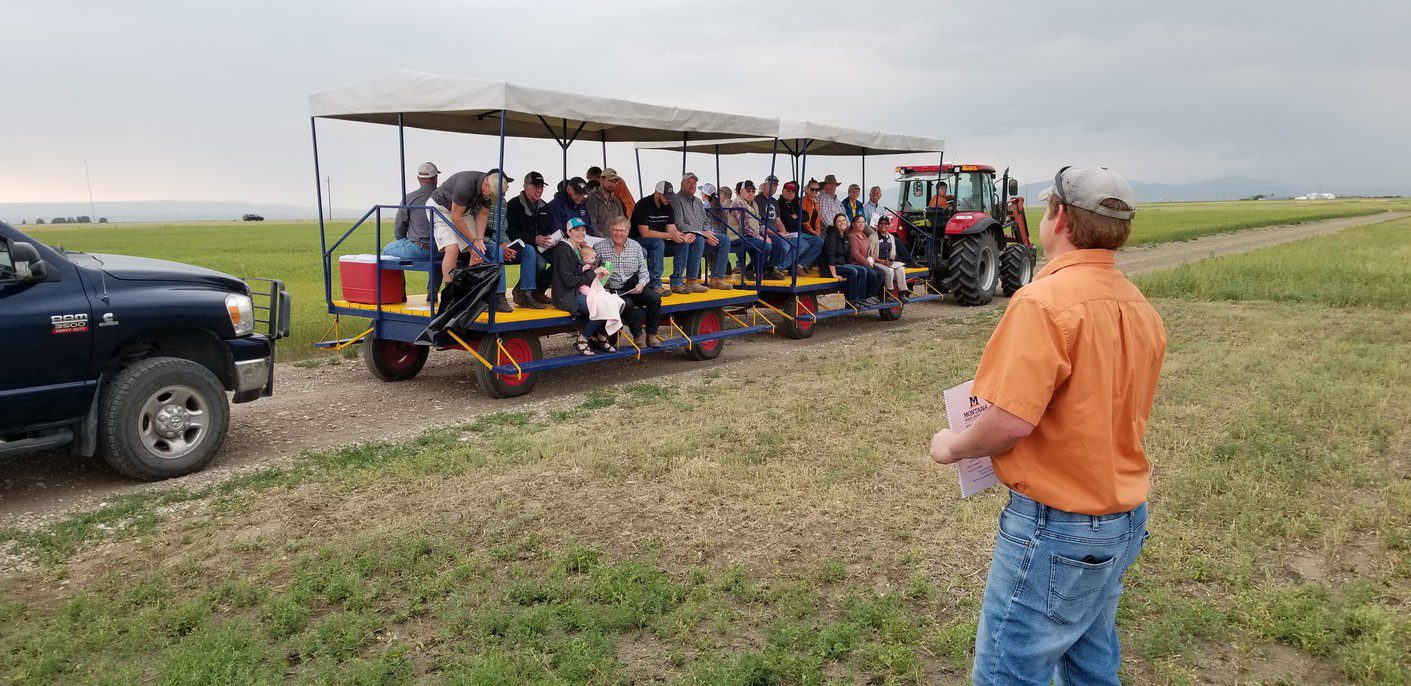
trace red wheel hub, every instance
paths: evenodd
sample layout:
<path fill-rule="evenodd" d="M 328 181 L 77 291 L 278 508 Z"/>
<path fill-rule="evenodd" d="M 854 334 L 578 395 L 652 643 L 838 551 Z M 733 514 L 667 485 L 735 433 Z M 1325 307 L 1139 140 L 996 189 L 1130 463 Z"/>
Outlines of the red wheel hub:
<path fill-rule="evenodd" d="M 398 370 L 409 368 L 417 359 L 417 346 L 405 342 L 383 341 L 380 347 L 383 360 L 388 367 Z"/>
<path fill-rule="evenodd" d="M 817 302 L 814 296 L 808 295 L 798 296 L 798 301 L 795 314 L 796 317 L 805 316 L 813 316 L 817 311 Z M 816 322 L 815 320 L 798 318 L 795 325 L 801 330 L 810 330 Z"/>
<path fill-rule="evenodd" d="M 721 329 L 721 323 L 719 318 L 714 311 L 707 311 L 701 315 L 698 327 L 697 335 L 704 335 L 718 333 Z M 720 340 L 711 340 L 699 344 L 702 349 L 706 351 L 713 351 L 719 344 Z"/>
<path fill-rule="evenodd" d="M 500 350 L 497 346 L 497 366 L 504 365 L 511 365 L 516 362 L 520 364 L 533 361 L 533 355 L 529 345 L 525 339 L 517 337 L 501 339 L 500 344 L 504 349 Z M 518 386 L 529 381 L 530 373 L 520 373 L 499 374 L 500 382 L 507 386 Z"/>

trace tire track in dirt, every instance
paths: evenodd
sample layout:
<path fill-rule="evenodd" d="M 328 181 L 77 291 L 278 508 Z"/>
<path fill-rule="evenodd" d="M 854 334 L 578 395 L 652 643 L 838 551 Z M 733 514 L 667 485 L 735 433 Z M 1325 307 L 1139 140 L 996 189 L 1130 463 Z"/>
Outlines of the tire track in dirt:
<path fill-rule="evenodd" d="M 284 363 L 277 367 L 275 397 L 232 407 L 231 429 L 221 453 L 204 472 L 154 484 L 132 482 L 101 463 L 62 452 L 41 453 L 0 462 L 0 528 L 33 529 L 76 510 L 94 508 L 113 496 L 180 487 L 198 489 L 243 473 L 288 462 L 302 451 L 364 442 L 408 438 L 430 428 L 466 422 L 478 415 L 505 410 L 536 411 L 574 406 L 590 390 L 622 383 L 680 381 L 703 373 L 749 374 L 802 347 L 813 349 L 850 343 L 894 325 L 871 317 L 850 317 L 828 320 L 809 340 L 797 341 L 767 334 L 732 340 L 721 358 L 709 363 L 690 362 L 680 355 L 658 354 L 640 361 L 624 360 L 566 368 L 545 374 L 532 394 L 516 400 L 495 401 L 478 392 L 467 353 L 435 353 L 415 381 L 388 384 L 372 378 L 357 359 L 305 369 Z M 1215 256 L 1238 253 L 1411 215 L 1408 211 L 1264 228 L 1210 236 L 1184 242 L 1151 245 L 1118 252 L 1117 266 L 1129 275 L 1175 266 Z M 987 306 L 964 308 L 940 302 L 908 307 L 900 325 L 923 321 L 956 319 L 1003 307 L 1007 300 L 999 297 Z M 566 350 L 568 338 L 560 335 L 546 347 Z"/>

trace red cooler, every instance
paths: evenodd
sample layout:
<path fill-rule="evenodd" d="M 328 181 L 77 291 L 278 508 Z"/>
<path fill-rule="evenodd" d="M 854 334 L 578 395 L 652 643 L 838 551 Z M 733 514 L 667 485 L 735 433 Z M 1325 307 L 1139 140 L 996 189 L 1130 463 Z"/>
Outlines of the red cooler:
<path fill-rule="evenodd" d="M 351 303 L 378 304 L 378 272 L 375 255 L 346 255 L 339 258 L 339 273 L 343 298 Z M 406 300 L 404 273 L 400 270 L 385 268 L 381 270 L 381 304 L 399 303 Z"/>

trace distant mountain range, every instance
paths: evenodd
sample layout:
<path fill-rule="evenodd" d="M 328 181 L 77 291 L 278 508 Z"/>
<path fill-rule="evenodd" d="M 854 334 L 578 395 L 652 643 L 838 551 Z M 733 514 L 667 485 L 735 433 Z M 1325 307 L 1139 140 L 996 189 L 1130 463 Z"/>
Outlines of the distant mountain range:
<path fill-rule="evenodd" d="M 1288 198 L 1313 192 L 1327 192 L 1342 196 L 1352 195 L 1367 196 L 1411 195 L 1411 187 L 1334 185 L 1299 187 L 1241 177 L 1229 177 L 1184 184 L 1133 182 L 1133 188 L 1141 202 L 1234 200 L 1260 195 L 1276 198 Z M 97 202 L 95 220 L 106 217 L 110 222 L 161 221 L 237 220 L 245 213 L 259 214 L 269 220 L 316 219 L 318 211 L 312 206 L 231 201 L 154 201 Z M 91 213 L 87 202 L 66 203 L 0 203 L 0 219 L 16 225 L 23 221 L 33 224 L 40 217 L 47 223 L 56 217 L 75 217 Z M 1044 181 L 1021 185 L 1021 194 L 1032 203 L 1051 182 Z M 367 209 L 335 208 L 333 215 L 341 219 L 348 219 L 362 215 Z M 894 199 L 896 192 L 895 187 L 887 191 L 885 197 Z"/>
<path fill-rule="evenodd" d="M 155 200 L 149 201 L 97 202 L 94 207 L 96 214 L 92 219 L 106 218 L 111 222 L 161 221 L 239 220 L 243 214 L 258 214 L 268 220 L 317 219 L 317 209 L 311 206 L 233 201 L 192 201 Z M 36 219 L 41 218 L 47 223 L 56 217 L 73 217 L 92 214 L 88 202 L 55 203 L 0 203 L 0 219 L 12 224 L 19 224 L 22 220 L 34 225 Z M 363 215 L 366 209 L 335 208 L 334 215 L 340 219 Z"/>

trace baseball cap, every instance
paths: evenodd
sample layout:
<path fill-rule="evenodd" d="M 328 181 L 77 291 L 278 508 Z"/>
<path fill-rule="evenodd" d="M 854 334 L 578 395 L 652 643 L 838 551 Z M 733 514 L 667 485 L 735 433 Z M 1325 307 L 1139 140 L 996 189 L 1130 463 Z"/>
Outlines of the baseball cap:
<path fill-rule="evenodd" d="M 579 217 L 572 217 L 567 221 L 565 231 L 571 230 L 575 228 L 586 228 L 586 223 Z"/>
<path fill-rule="evenodd" d="M 566 182 L 567 186 L 572 188 L 576 192 L 580 194 L 585 194 L 588 189 L 587 181 L 580 177 L 574 176 Z"/>
<path fill-rule="evenodd" d="M 612 168 L 604 168 L 601 173 L 601 178 L 605 180 L 614 181 L 620 179 L 619 174 Z"/>
<path fill-rule="evenodd" d="M 797 190 L 798 184 L 793 181 L 789 181 L 784 184 L 782 188 L 789 190 Z"/>
<path fill-rule="evenodd" d="M 1132 219 L 1137 204 L 1134 192 L 1127 181 L 1104 166 L 1065 166 L 1056 174 L 1054 185 L 1040 193 L 1040 200 L 1047 200 L 1050 195 L 1056 195 L 1061 202 L 1106 216 L 1118 219 Z M 1100 204 L 1110 198 L 1124 202 L 1132 210 L 1119 210 L 1105 207 Z"/>
<path fill-rule="evenodd" d="M 746 180 L 741 183 L 740 188 L 745 189 L 755 190 L 755 186 L 752 180 Z"/>
<path fill-rule="evenodd" d="M 711 195 L 712 196 L 716 194 L 716 187 L 712 184 L 707 182 L 699 187 L 699 190 L 707 195 Z"/>
<path fill-rule="evenodd" d="M 764 183 L 778 183 L 779 180 L 777 176 L 771 174 L 764 179 Z"/>
<path fill-rule="evenodd" d="M 854 190 L 861 190 L 861 188 L 859 184 L 853 183 L 849 185 L 848 189 L 849 191 Z"/>
<path fill-rule="evenodd" d="M 532 171 L 525 176 L 525 184 L 533 186 L 542 186 L 546 185 L 545 179 L 540 172 Z"/>
<path fill-rule="evenodd" d="M 425 179 L 435 177 L 439 175 L 439 170 L 433 162 L 425 162 L 418 167 L 417 172 L 417 178 Z"/>
<path fill-rule="evenodd" d="M 686 172 L 681 179 L 682 183 L 688 179 L 694 179 L 699 180 L 699 177 L 693 172 Z"/>
<path fill-rule="evenodd" d="M 487 173 L 487 175 L 492 174 L 500 174 L 503 178 L 504 183 L 507 184 L 511 183 L 516 180 L 503 171 L 497 168 L 491 168 Z"/>
<path fill-rule="evenodd" d="M 670 195 L 674 190 L 673 186 L 669 181 L 664 180 L 657 182 L 655 188 L 655 192 L 665 195 Z"/>

